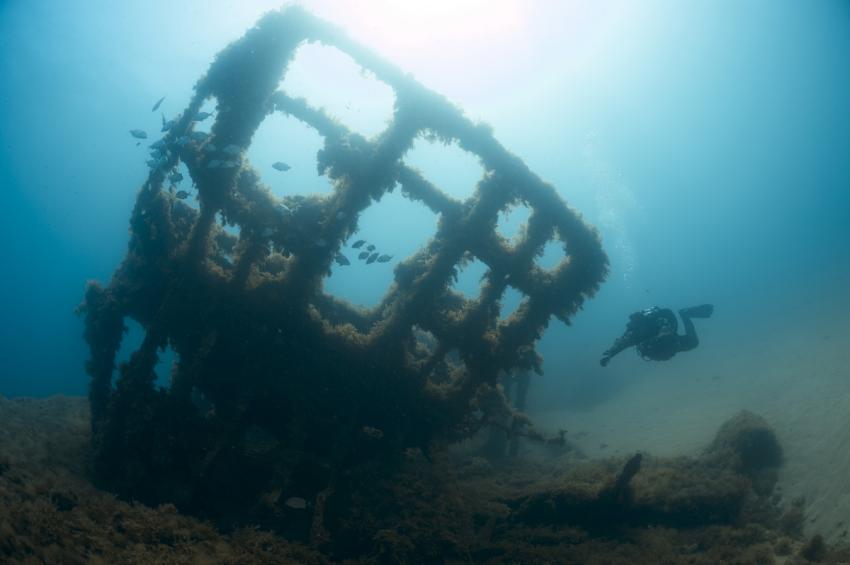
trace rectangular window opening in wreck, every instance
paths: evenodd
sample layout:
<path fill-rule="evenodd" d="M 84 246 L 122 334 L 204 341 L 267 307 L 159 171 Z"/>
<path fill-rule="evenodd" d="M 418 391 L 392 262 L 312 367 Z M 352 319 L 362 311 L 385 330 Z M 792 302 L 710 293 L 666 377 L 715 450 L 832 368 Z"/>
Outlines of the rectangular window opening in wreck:
<path fill-rule="evenodd" d="M 314 43 L 307 43 L 298 48 L 281 83 L 281 89 L 291 97 L 308 99 L 314 108 L 321 108 L 330 116 L 351 130 L 367 138 L 372 138 L 383 132 L 393 117 L 395 98 L 394 90 L 375 77 L 374 73 L 361 67 L 351 56 L 335 47 Z"/>
<path fill-rule="evenodd" d="M 480 160 L 476 155 L 466 151 L 460 147 L 456 140 L 446 142 L 428 135 L 419 135 L 414 141 L 410 149 L 404 154 L 403 161 L 405 165 L 420 172 L 424 178 L 437 188 L 454 199 L 465 200 L 471 197 L 475 193 L 476 185 L 485 177 L 485 171 Z"/>
<path fill-rule="evenodd" d="M 112 378 L 113 384 L 120 375 L 120 369 L 121 365 L 129 362 L 132 355 L 138 351 L 141 347 L 146 335 L 146 331 L 140 323 L 126 316 L 124 320 L 125 331 L 115 358 L 115 365 Z M 165 348 L 158 351 L 158 359 L 154 369 L 155 376 L 154 387 L 169 389 L 171 384 L 171 373 L 172 367 L 177 358 L 177 354 L 169 344 Z"/>
<path fill-rule="evenodd" d="M 360 213 L 357 222 L 358 230 L 348 237 L 340 248 L 332 266 L 330 274 L 323 281 L 324 292 L 364 308 L 371 308 L 378 305 L 393 283 L 395 267 L 405 259 L 419 253 L 427 254 L 428 246 L 436 233 L 439 217 L 423 204 L 405 197 L 397 186 L 392 192 L 387 193 Z"/>
<path fill-rule="evenodd" d="M 509 205 L 499 213 L 496 228 L 497 233 L 506 239 L 512 245 L 518 243 L 525 233 L 529 219 L 531 215 L 531 209 L 523 203 Z"/>
<path fill-rule="evenodd" d="M 317 156 L 325 144 L 324 138 L 315 127 L 293 116 L 278 110 L 265 117 L 254 134 L 251 144 L 245 156 L 258 173 L 263 184 L 278 198 L 295 194 L 308 195 L 329 195 L 333 193 L 333 183 L 328 177 L 318 171 Z"/>
<path fill-rule="evenodd" d="M 138 351 L 141 346 L 145 336 L 146 331 L 137 321 L 128 317 L 124 317 L 124 331 L 119 348 L 115 357 L 115 367 L 113 371 L 112 380 L 113 384 L 120 373 L 120 367 L 122 363 L 127 363 L 134 352 Z"/>
<path fill-rule="evenodd" d="M 535 263 L 538 267 L 546 271 L 553 271 L 567 256 L 567 252 L 564 244 L 558 237 L 547 241 L 536 258 Z"/>
<path fill-rule="evenodd" d="M 483 280 L 488 271 L 487 265 L 482 261 L 467 253 L 460 263 L 456 268 L 457 275 L 450 288 L 459 293 L 469 300 L 477 300 L 481 294 Z"/>
<path fill-rule="evenodd" d="M 522 292 L 512 286 L 508 285 L 503 294 L 500 301 L 500 308 L 499 319 L 502 321 L 506 320 L 518 310 L 523 301 L 526 297 Z"/>

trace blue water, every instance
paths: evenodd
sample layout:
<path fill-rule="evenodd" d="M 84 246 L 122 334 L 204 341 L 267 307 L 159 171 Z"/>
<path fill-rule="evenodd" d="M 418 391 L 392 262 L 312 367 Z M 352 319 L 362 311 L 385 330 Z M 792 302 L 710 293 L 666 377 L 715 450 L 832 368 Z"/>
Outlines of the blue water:
<path fill-rule="evenodd" d="M 539 345 L 546 369 L 533 397 L 541 409 L 565 403 L 572 385 L 616 378 L 639 360 L 624 352 L 606 371 L 598 367 L 598 356 L 622 330 L 629 312 L 655 304 L 676 308 L 712 301 L 716 317 L 698 324 L 703 342 L 693 359 L 705 364 L 728 355 L 730 342 L 746 348 L 755 331 L 765 340 L 765 317 L 793 324 L 810 301 L 842 300 L 850 261 L 850 6 L 845 2 L 774 1 L 670 3 L 559 4 L 557 8 L 528 8 L 521 36 L 477 38 L 474 47 L 428 56 L 405 50 L 383 54 L 493 128 L 497 139 L 549 183 L 600 232 L 612 264 L 609 279 L 568 328 L 554 320 Z M 2 192 L 0 308 L 0 395 L 85 394 L 87 387 L 82 320 L 74 314 L 89 278 L 106 283 L 127 249 L 129 212 L 147 171 L 144 145 L 137 147 L 127 130 L 142 127 L 155 137 L 161 117 L 150 108 L 164 94 L 162 113 L 171 117 L 185 109 L 194 84 L 221 48 L 241 35 L 273 3 L 199 2 L 91 2 L 77 3 L 7 1 L 0 3 L 0 181 Z M 363 214 L 360 235 L 395 257 L 392 263 L 336 269 L 325 290 L 366 306 L 376 303 L 390 283 L 394 262 L 411 254 L 435 232 L 437 217 L 394 191 Z M 313 45 L 299 54 L 284 85 L 338 115 L 348 126 L 369 136 L 380 131 L 391 113 L 392 93 L 348 66 L 345 57 Z M 314 172 L 320 138 L 306 127 L 278 116 L 262 126 L 248 154 L 274 193 L 328 192 L 331 186 Z M 417 144 L 407 160 L 443 189 L 459 198 L 470 195 L 481 170 L 475 159 L 456 148 L 422 142 Z M 368 42 L 362 19 L 349 21 L 328 2 L 317 2 L 317 11 Z M 458 281 L 458 289 L 474 297 L 483 266 L 473 262 Z M 500 228 L 509 236 L 517 232 L 526 212 L 520 209 L 505 217 Z M 131 327 L 122 353 L 125 357 L 142 334 Z M 293 166 L 286 174 L 269 167 L 279 159 Z M 545 265 L 560 258 L 553 247 L 540 260 Z M 515 308 L 519 295 L 507 296 L 505 309 Z M 688 356 L 674 359 L 687 371 Z"/>

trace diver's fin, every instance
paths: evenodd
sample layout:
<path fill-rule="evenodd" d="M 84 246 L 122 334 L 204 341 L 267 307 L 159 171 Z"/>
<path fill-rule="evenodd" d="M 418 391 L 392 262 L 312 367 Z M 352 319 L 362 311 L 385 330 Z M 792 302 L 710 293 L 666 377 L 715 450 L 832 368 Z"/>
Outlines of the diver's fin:
<path fill-rule="evenodd" d="M 709 318 L 713 313 L 714 308 L 712 304 L 703 304 L 698 306 L 687 308 L 682 309 L 679 311 L 681 315 L 693 318 Z"/>

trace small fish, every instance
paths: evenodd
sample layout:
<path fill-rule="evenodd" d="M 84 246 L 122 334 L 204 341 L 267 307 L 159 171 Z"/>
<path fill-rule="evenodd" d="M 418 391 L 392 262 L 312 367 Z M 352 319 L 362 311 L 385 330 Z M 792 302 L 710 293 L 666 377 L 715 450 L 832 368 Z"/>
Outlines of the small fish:
<path fill-rule="evenodd" d="M 233 144 L 230 144 L 225 147 L 222 151 L 230 155 L 237 155 L 242 152 L 242 148 L 237 145 Z"/>
<path fill-rule="evenodd" d="M 140 144 L 140 142 L 136 142 L 136 146 L 139 146 Z"/>
<path fill-rule="evenodd" d="M 146 161 L 147 166 L 152 169 L 156 169 L 159 168 L 160 162 L 158 159 L 150 159 Z"/>
<path fill-rule="evenodd" d="M 145 139 L 148 137 L 146 132 L 140 129 L 131 129 L 130 132 L 131 136 L 137 139 Z"/>
<path fill-rule="evenodd" d="M 175 143 L 179 146 L 181 147 L 186 145 L 189 141 L 189 137 L 184 135 L 178 138 Z"/>
<path fill-rule="evenodd" d="M 338 254 L 335 256 L 335 260 L 339 265 L 344 266 L 350 265 L 350 261 L 349 260 L 345 255 L 341 254 Z"/>
<path fill-rule="evenodd" d="M 166 120 L 164 116 L 164 114 L 162 114 L 162 125 L 161 132 L 165 132 L 169 130 L 173 127 L 176 122 L 175 120 Z"/>
<path fill-rule="evenodd" d="M 265 238 L 269 237 L 274 234 L 275 230 L 271 227 L 267 227 L 262 230 L 261 235 L 261 236 Z"/>
<path fill-rule="evenodd" d="M 379 440 L 383 438 L 384 434 L 381 429 L 370 426 L 363 426 L 362 431 L 366 436 L 372 439 Z"/>
<path fill-rule="evenodd" d="M 378 253 L 372 253 L 368 258 L 366 261 L 366 264 L 370 264 L 375 262 L 378 259 L 379 255 Z"/>
<path fill-rule="evenodd" d="M 360 260 L 367 258 L 370 254 L 370 252 L 368 251 L 364 251 L 358 254 L 358 259 L 362 259 Z"/>
<path fill-rule="evenodd" d="M 356 249 L 362 247 L 366 242 L 367 241 L 360 239 L 362 240 L 357 240 L 351 247 Z"/>
<path fill-rule="evenodd" d="M 327 245 L 327 241 L 325 239 L 321 238 L 320 238 L 316 240 L 315 244 L 319 247 L 324 247 Z"/>
<path fill-rule="evenodd" d="M 178 183 L 183 180 L 183 176 L 180 172 L 176 172 L 174 173 L 173 173 L 168 177 L 172 184 L 173 183 Z"/>
<path fill-rule="evenodd" d="M 209 112 L 205 112 L 201 111 L 196 114 L 194 120 L 197 121 L 203 121 L 213 115 Z"/>
<path fill-rule="evenodd" d="M 164 140 L 165 139 L 159 139 L 150 145 L 149 147 L 153 149 L 161 149 L 165 148 L 166 144 Z"/>
<path fill-rule="evenodd" d="M 272 166 L 273 168 L 279 171 L 284 171 L 282 172 L 288 171 L 291 167 L 287 164 L 283 162 L 277 161 L 279 162 L 275 162 Z"/>
<path fill-rule="evenodd" d="M 227 160 L 229 161 L 225 161 L 222 165 L 223 168 L 235 168 L 237 165 L 236 161 L 231 160 Z"/>
<path fill-rule="evenodd" d="M 176 193 L 176 197 L 179 199 L 183 200 L 187 198 L 189 195 L 188 191 L 183 190 L 181 190 Z"/>
<path fill-rule="evenodd" d="M 393 256 L 385 254 L 381 255 L 377 258 L 377 262 L 381 263 L 385 263 L 391 260 Z"/>
<path fill-rule="evenodd" d="M 294 509 L 307 509 L 307 502 L 304 498 L 298 497 L 290 497 L 283 503 L 288 507 Z"/>
<path fill-rule="evenodd" d="M 282 213 L 287 214 L 291 213 L 292 210 L 285 204 L 281 203 L 277 205 L 279 209 Z"/>
<path fill-rule="evenodd" d="M 208 133 L 200 131 L 195 131 L 197 132 L 192 132 L 191 136 L 190 136 L 193 140 L 201 142 L 205 140 L 206 140 L 209 135 Z"/>
<path fill-rule="evenodd" d="M 163 95 L 154 105 L 151 111 L 154 112 L 158 109 L 166 97 L 164 96 Z"/>
<path fill-rule="evenodd" d="M 208 163 L 207 168 L 217 168 L 221 167 L 222 163 L 222 161 L 214 159 L 215 160 L 212 160 Z"/>
<path fill-rule="evenodd" d="M 208 143 L 205 147 L 204 149 L 209 152 L 214 152 L 218 150 L 217 146 L 212 143 Z"/>
<path fill-rule="evenodd" d="M 339 211 L 336 215 L 336 219 L 339 220 L 341 220 L 345 218 L 346 216 L 345 212 L 341 211 Z"/>
<path fill-rule="evenodd" d="M 371 245 L 371 244 L 367 246 L 366 249 L 371 252 L 374 251 L 375 247 L 375 245 Z"/>

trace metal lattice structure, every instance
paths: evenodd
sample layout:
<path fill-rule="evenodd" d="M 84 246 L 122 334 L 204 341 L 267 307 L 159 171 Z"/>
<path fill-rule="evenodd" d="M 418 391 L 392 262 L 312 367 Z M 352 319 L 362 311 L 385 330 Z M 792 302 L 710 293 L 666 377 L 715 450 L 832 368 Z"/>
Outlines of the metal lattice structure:
<path fill-rule="evenodd" d="M 197 85 L 192 101 L 164 137 L 164 147 L 138 197 L 131 221 L 131 241 L 127 257 L 107 288 L 90 284 L 83 307 L 92 356 L 90 363 L 92 416 L 101 477 L 125 476 L 119 487 L 138 494 L 138 480 L 126 478 L 127 458 L 161 476 L 168 467 L 206 471 L 222 453 L 220 445 L 241 441 L 257 426 L 287 448 L 339 457 L 341 444 L 359 441 L 361 429 L 381 429 L 383 450 L 426 445 L 435 440 L 462 437 L 507 413 L 496 384 L 500 373 L 518 368 L 540 368 L 534 345 L 553 315 L 566 323 L 605 278 L 608 263 L 597 234 L 556 193 L 494 139 L 488 126 L 469 122 L 456 107 L 330 25 L 295 7 L 266 15 L 246 35 L 223 50 Z M 356 232 L 359 214 L 399 185 L 406 198 L 422 203 L 440 217 L 437 234 L 417 252 L 395 266 L 394 282 L 378 306 L 366 311 L 324 293 L 321 285 L 342 245 Z M 305 42 L 317 42 L 341 50 L 395 92 L 394 118 L 383 133 L 367 141 L 318 109 L 277 89 L 298 47 Z M 272 112 L 282 112 L 314 128 L 325 140 L 316 165 L 333 183 L 332 195 L 275 198 L 243 155 L 260 123 Z M 453 199 L 404 162 L 405 154 L 419 135 L 455 143 L 479 159 L 485 172 L 472 197 L 464 201 Z M 115 358 L 126 317 L 136 319 L 146 330 L 145 340 L 113 384 Z M 479 298 L 470 301 L 450 288 L 460 267 L 474 256 L 487 266 Z M 186 165 L 198 190 L 199 210 L 175 198 L 166 188 L 166 176 L 180 161 Z M 518 242 L 507 241 L 496 230 L 498 214 L 521 203 L 533 211 Z M 152 382 L 159 351 L 168 344 L 178 353 L 169 391 L 156 390 Z M 209 98 L 217 100 L 218 114 L 209 136 L 193 135 L 193 118 Z M 534 263 L 548 241 L 559 240 L 565 255 L 555 269 L 543 270 Z M 499 318 L 500 301 L 509 285 L 525 295 L 520 307 L 504 321 Z M 212 147 L 240 147 L 235 166 L 210 168 Z M 237 238 L 218 224 L 217 217 L 240 229 Z M 168 464 L 150 462 L 159 452 L 172 453 Z"/>

